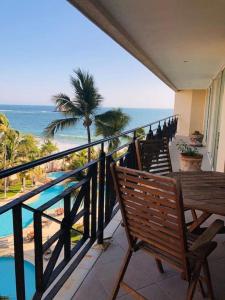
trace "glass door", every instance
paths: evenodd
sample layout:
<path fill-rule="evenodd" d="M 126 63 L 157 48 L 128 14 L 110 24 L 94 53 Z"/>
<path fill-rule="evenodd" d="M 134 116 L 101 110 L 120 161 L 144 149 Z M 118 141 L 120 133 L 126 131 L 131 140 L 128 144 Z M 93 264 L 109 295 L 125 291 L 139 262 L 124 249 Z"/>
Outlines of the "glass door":
<path fill-rule="evenodd" d="M 220 136 L 221 115 L 222 106 L 222 102 L 223 92 L 225 85 L 225 71 L 223 71 L 220 78 L 220 83 L 219 81 L 218 87 L 216 101 L 215 112 L 214 132 L 212 157 L 213 161 L 212 160 L 213 166 L 214 171 L 216 168 L 217 159 L 219 142 Z"/>

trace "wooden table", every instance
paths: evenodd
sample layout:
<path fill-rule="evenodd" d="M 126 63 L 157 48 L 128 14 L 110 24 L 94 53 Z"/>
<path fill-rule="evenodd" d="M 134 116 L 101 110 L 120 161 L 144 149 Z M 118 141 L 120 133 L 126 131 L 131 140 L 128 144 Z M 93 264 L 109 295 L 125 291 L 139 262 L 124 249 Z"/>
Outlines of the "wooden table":
<path fill-rule="evenodd" d="M 215 172 L 214 171 L 206 172 L 200 171 L 202 172 L 180 172 L 170 173 L 169 176 L 177 179 L 180 183 L 183 196 L 183 201 L 185 209 L 191 209 L 194 221 L 189 228 L 190 232 L 194 230 L 213 214 L 216 214 L 225 216 L 225 173 Z M 194 210 L 199 210 L 203 213 L 198 217 Z"/>

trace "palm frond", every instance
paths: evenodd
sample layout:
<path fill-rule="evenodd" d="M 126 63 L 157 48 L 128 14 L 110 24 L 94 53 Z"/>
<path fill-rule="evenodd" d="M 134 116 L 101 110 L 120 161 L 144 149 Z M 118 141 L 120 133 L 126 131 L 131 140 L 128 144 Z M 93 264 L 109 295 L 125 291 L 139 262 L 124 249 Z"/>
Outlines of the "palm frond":
<path fill-rule="evenodd" d="M 44 132 L 44 136 L 49 138 L 54 136 L 59 130 L 62 130 L 66 128 L 70 127 L 74 125 L 78 122 L 79 118 L 75 118 L 74 117 L 70 118 L 58 119 L 53 121 L 45 128 Z"/>
<path fill-rule="evenodd" d="M 79 107 L 77 107 L 75 103 L 66 95 L 62 93 L 53 96 L 53 100 L 56 104 L 56 110 L 63 113 L 64 115 L 69 116 L 77 117 L 78 116 L 82 116 L 82 111 L 80 111 Z"/>
<path fill-rule="evenodd" d="M 0 113 L 0 132 L 5 132 L 9 127 L 10 126 L 8 118 L 4 115 L 5 114 Z"/>
<path fill-rule="evenodd" d="M 114 109 L 106 112 L 102 114 L 98 115 L 95 116 L 96 134 L 97 135 L 101 135 L 105 137 L 112 136 L 122 132 L 128 124 L 130 119 L 130 118 L 127 114 L 123 113 L 121 109 Z"/>
<path fill-rule="evenodd" d="M 95 85 L 94 79 L 92 75 L 87 72 L 83 71 L 80 69 L 76 70 L 74 70 L 75 76 L 76 77 L 71 76 L 71 83 L 74 89 L 75 94 L 75 98 L 74 102 L 79 109 L 84 113 L 82 114 L 93 114 L 97 110 L 101 103 L 103 99 L 103 98 L 99 93 L 97 88 Z"/>

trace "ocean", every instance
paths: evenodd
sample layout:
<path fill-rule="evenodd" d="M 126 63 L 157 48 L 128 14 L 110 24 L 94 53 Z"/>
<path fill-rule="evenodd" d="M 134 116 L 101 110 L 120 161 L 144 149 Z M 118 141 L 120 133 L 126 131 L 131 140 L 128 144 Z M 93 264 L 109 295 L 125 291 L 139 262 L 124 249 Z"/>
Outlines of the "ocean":
<path fill-rule="evenodd" d="M 23 133 L 28 134 L 32 134 L 38 138 L 43 138 L 43 132 L 45 127 L 52 121 L 59 118 L 64 116 L 60 113 L 55 111 L 55 106 L 20 105 L 6 105 L 0 104 L 0 112 L 6 115 L 10 122 L 11 127 L 18 130 Z M 126 129 L 126 130 L 130 129 L 164 118 L 173 114 L 173 109 L 162 109 L 140 108 L 122 108 L 122 111 L 130 116 L 130 121 Z M 86 131 L 83 126 L 81 121 L 75 126 L 64 130 L 57 133 L 54 139 L 60 149 L 63 150 L 83 144 L 87 142 Z M 93 125 L 92 127 L 92 140 L 96 140 L 102 138 L 95 136 L 95 130 Z M 104 108 L 99 109 L 99 114 L 106 111 L 111 108 L 104 107 Z"/>

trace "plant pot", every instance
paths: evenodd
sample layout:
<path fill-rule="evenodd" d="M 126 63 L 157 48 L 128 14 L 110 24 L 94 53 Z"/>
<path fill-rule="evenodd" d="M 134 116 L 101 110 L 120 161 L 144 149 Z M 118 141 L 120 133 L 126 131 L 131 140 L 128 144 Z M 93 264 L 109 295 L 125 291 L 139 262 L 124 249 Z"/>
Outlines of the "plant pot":
<path fill-rule="evenodd" d="M 198 134 L 192 134 L 190 137 L 191 142 L 191 146 L 197 147 L 201 147 L 202 145 L 202 143 L 204 135 L 200 133 Z"/>
<path fill-rule="evenodd" d="M 201 169 L 201 167 L 203 156 L 204 155 L 200 154 L 194 156 L 190 156 L 183 154 L 181 154 L 180 159 L 180 170 L 183 171 L 200 171 Z"/>

